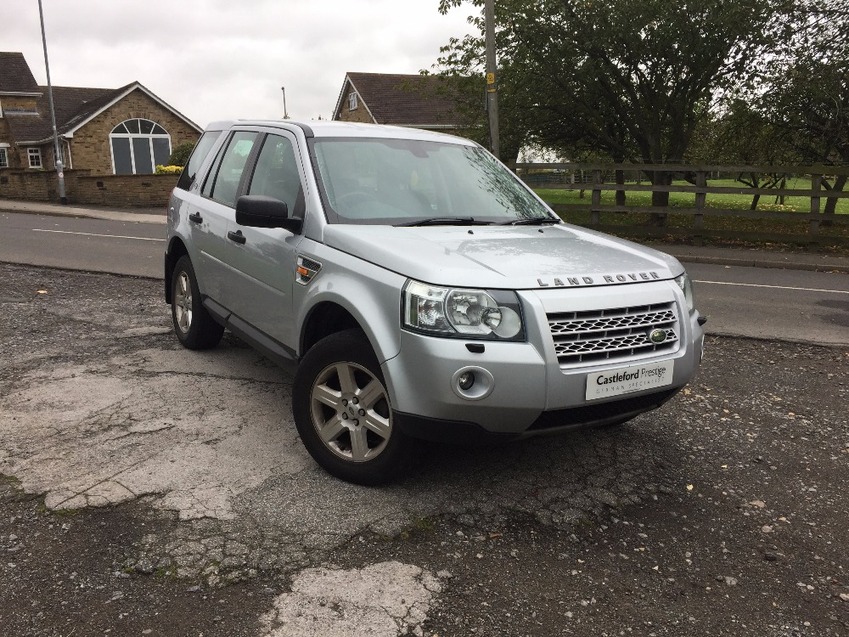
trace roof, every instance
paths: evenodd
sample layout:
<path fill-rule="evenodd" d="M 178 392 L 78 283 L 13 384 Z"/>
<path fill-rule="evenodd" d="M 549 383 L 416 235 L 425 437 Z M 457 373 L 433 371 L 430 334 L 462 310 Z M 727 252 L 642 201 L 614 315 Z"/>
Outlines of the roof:
<path fill-rule="evenodd" d="M 18 52 L 0 52 L 0 94 L 37 94 L 41 91 L 22 53 Z"/>
<path fill-rule="evenodd" d="M 451 89 L 446 78 L 436 75 L 389 74 L 348 72 L 334 112 L 335 120 L 344 104 L 341 103 L 349 85 L 356 91 L 363 105 L 368 109 L 376 123 L 418 127 L 455 127 L 459 125 L 460 117 L 456 111 L 456 102 L 451 96 Z"/>
<path fill-rule="evenodd" d="M 53 138 L 53 128 L 50 115 L 49 94 L 48 88 L 37 84 L 22 53 L 12 52 L 0 52 L 0 94 L 30 95 L 37 98 L 37 112 L 7 110 L 4 115 L 12 137 L 17 143 L 43 143 Z M 138 82 L 132 82 L 120 88 L 114 89 L 52 86 L 57 131 L 62 136 L 72 136 L 75 131 L 134 90 L 139 90 L 194 128 L 200 133 L 201 129 L 193 122 L 169 105 Z"/>
<path fill-rule="evenodd" d="M 66 133 L 74 121 L 89 118 L 85 115 L 91 115 L 99 111 L 116 94 L 123 90 L 53 86 L 53 94 L 57 128 L 60 134 Z M 38 101 L 37 108 L 38 114 L 17 113 L 7 113 L 7 121 L 13 138 L 20 142 L 38 142 L 52 137 L 52 127 L 49 104 L 49 95 L 46 87 L 40 87 L 43 93 Z"/>

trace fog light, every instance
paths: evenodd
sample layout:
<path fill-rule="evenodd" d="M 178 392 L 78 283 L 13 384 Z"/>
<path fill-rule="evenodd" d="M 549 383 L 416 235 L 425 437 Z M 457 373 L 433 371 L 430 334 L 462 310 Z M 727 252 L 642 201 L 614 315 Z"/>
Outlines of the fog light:
<path fill-rule="evenodd" d="M 481 400 L 490 395 L 494 388 L 495 381 L 492 373 L 483 367 L 473 366 L 467 366 L 457 370 L 452 374 L 449 386 L 458 397 L 464 400 Z"/>
<path fill-rule="evenodd" d="M 475 381 L 475 377 L 474 373 L 470 371 L 466 371 L 461 374 L 458 379 L 458 384 L 459 388 L 463 391 L 467 391 L 474 385 Z"/>

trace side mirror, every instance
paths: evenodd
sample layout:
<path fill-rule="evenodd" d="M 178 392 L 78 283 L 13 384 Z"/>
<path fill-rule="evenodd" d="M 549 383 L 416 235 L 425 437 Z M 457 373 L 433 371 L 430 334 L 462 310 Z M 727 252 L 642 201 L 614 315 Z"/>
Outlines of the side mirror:
<path fill-rule="evenodd" d="M 287 204 L 275 198 L 263 195 L 245 195 L 238 198 L 236 205 L 236 223 L 243 226 L 265 228 L 282 228 L 296 234 L 301 231 L 303 224 L 303 219 L 289 217 Z"/>

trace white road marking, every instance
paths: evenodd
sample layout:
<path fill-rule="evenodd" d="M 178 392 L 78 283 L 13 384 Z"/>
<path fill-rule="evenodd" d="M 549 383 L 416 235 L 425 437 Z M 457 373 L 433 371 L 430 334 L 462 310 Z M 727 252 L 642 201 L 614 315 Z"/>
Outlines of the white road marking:
<path fill-rule="evenodd" d="M 841 290 L 797 287 L 760 284 L 742 283 L 711 281 L 696 280 L 695 283 L 700 284 L 707 284 L 729 286 L 760 288 L 795 291 L 823 293 L 845 294 L 849 294 L 849 291 Z"/>
<path fill-rule="evenodd" d="M 42 232 L 77 235 L 83 236 L 100 237 L 149 241 L 164 242 L 165 238 L 151 238 L 131 236 L 104 234 L 70 231 L 47 229 L 40 229 L 36 228 L 32 231 L 38 232 Z"/>

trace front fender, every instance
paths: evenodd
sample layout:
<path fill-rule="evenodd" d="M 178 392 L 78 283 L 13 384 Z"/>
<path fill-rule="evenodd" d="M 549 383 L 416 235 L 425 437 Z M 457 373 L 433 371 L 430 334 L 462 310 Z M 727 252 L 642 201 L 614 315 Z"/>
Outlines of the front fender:
<path fill-rule="evenodd" d="M 380 364 L 398 355 L 400 348 L 400 321 L 401 291 L 406 280 L 403 276 L 349 255 L 314 243 L 311 250 L 302 254 L 320 263 L 322 267 L 318 275 L 306 287 L 296 283 L 296 289 L 293 294 L 301 337 L 298 348 L 298 357 L 303 355 L 303 337 L 315 308 L 324 303 L 333 303 L 351 315 L 365 333 L 371 344 Z"/>

